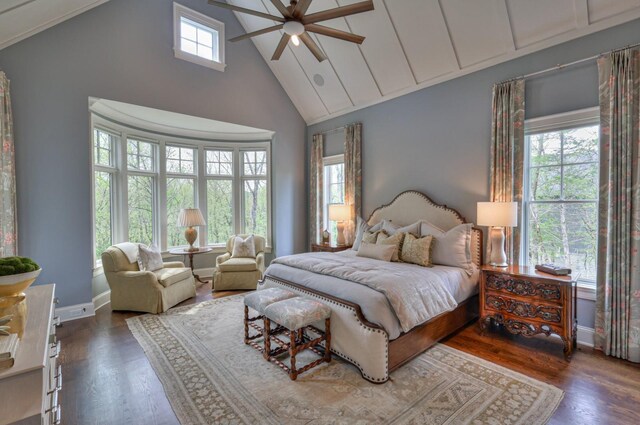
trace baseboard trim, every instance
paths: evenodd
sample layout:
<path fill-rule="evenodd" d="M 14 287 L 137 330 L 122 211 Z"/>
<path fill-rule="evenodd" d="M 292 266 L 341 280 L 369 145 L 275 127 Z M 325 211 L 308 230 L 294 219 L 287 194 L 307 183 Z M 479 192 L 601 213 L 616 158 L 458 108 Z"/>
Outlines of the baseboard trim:
<path fill-rule="evenodd" d="M 94 297 L 92 301 L 93 301 L 94 311 L 96 311 L 100 308 L 110 303 L 110 290 L 108 290 Z"/>
<path fill-rule="evenodd" d="M 63 307 L 59 307 L 55 309 L 55 315 L 59 318 L 61 322 L 65 322 L 78 319 L 95 316 L 94 304 L 92 303 L 87 303 L 79 304 Z"/>
<path fill-rule="evenodd" d="M 577 343 L 584 346 L 590 347 L 594 347 L 594 341 L 595 329 L 577 325 Z"/>

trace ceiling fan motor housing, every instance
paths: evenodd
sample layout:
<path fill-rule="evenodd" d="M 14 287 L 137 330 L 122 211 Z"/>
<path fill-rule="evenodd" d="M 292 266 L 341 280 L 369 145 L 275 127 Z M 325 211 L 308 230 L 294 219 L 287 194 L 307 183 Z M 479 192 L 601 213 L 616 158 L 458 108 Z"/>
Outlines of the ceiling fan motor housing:
<path fill-rule="evenodd" d="M 304 26 L 301 22 L 293 20 L 288 20 L 290 21 L 285 22 L 283 28 L 285 32 L 289 35 L 293 36 L 294 35 L 298 36 L 305 32 L 305 28 Z"/>

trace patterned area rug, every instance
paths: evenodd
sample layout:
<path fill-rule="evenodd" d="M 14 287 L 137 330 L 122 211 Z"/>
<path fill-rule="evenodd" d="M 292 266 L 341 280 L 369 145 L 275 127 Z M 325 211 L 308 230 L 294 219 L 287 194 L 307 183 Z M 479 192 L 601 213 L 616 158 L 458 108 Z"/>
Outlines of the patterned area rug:
<path fill-rule="evenodd" d="M 393 373 L 390 382 L 378 385 L 366 382 L 355 367 L 335 356 L 330 364 L 324 364 L 301 375 L 293 383 L 276 365 L 266 362 L 256 350 L 243 344 L 243 297 L 238 295 L 173 309 L 164 314 L 138 316 L 127 320 L 130 329 L 143 348 L 165 389 L 168 398 L 182 425 L 219 424 L 370 424 L 545 424 L 552 415 L 564 395 L 560 389 L 443 345 L 437 345 Z M 301 357 L 299 366 L 309 360 Z"/>

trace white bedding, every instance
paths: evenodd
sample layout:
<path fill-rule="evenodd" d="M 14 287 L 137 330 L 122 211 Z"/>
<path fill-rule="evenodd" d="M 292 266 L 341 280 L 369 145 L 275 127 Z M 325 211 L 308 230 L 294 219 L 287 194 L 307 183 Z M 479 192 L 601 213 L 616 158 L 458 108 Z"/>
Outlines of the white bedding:
<path fill-rule="evenodd" d="M 424 282 L 425 288 L 431 285 L 426 281 L 433 281 L 442 286 L 435 288 L 437 293 L 444 289 L 448 298 L 452 298 L 456 302 L 450 301 L 449 306 L 438 311 L 433 309 L 426 309 L 431 311 L 420 311 L 416 317 L 420 317 L 421 322 L 411 322 L 407 317 L 403 317 L 404 324 L 399 319 L 396 311 L 400 311 L 401 316 L 407 314 L 403 305 L 399 309 L 397 297 L 392 305 L 386 295 L 382 292 L 366 285 L 371 283 L 366 281 L 359 283 L 338 277 L 339 273 L 332 276 L 315 273 L 303 268 L 310 268 L 310 262 L 306 261 L 306 266 L 293 267 L 275 262 L 268 268 L 265 274 L 302 285 L 360 305 L 363 313 L 367 320 L 381 326 L 387 330 L 390 339 L 394 339 L 411 327 L 424 322 L 442 312 L 450 310 L 458 303 L 477 293 L 478 271 L 476 267 L 470 277 L 463 269 L 449 266 L 437 266 L 429 268 L 403 263 L 387 263 L 376 260 L 360 258 L 355 256 L 355 251 L 347 250 L 338 254 L 340 258 L 334 256 L 334 262 L 344 258 L 350 262 L 362 262 L 359 267 L 366 263 L 381 270 L 390 269 L 393 273 L 392 279 L 402 279 L 401 271 L 406 270 L 406 275 L 414 277 L 411 284 L 414 290 L 420 290 L 420 283 L 416 284 L 415 276 L 424 276 L 428 278 Z M 307 254 L 307 258 L 321 259 L 324 254 L 328 260 L 333 254 L 325 253 L 319 256 L 315 254 Z M 296 261 L 287 260 L 295 266 Z M 322 266 L 313 268 L 319 270 Z M 441 293 L 438 298 L 443 298 Z M 297 258 L 298 264 L 301 259 Z M 399 288 L 390 288 L 394 290 Z"/>

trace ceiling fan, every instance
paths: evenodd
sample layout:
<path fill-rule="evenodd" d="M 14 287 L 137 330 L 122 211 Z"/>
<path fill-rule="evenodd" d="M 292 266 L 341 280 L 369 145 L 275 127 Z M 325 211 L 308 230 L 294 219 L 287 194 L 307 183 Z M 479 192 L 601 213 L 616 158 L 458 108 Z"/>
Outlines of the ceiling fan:
<path fill-rule="evenodd" d="M 286 6 L 279 0 L 269 0 L 276 7 L 282 16 L 277 16 L 214 0 L 209 0 L 209 4 L 279 22 L 280 24 L 252 32 L 230 39 L 231 43 L 282 29 L 284 33 L 271 59 L 278 60 L 281 56 L 289 40 L 298 47 L 301 40 L 320 63 L 327 58 L 315 41 L 307 33 L 311 32 L 359 44 L 363 42 L 365 37 L 336 29 L 316 24 L 319 22 L 369 11 L 374 10 L 373 0 L 364 1 L 311 14 L 306 14 L 312 0 L 290 0 L 290 5 Z"/>

